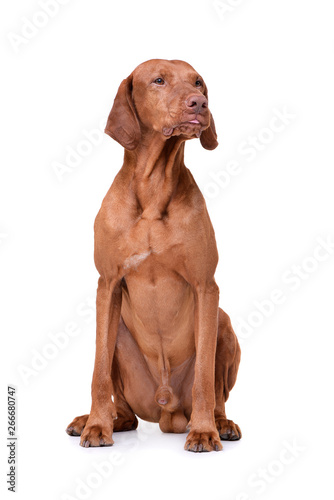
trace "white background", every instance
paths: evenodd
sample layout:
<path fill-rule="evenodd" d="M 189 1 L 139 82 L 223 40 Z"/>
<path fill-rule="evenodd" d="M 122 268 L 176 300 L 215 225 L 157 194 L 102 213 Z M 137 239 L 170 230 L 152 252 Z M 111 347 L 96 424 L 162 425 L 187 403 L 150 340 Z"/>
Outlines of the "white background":
<path fill-rule="evenodd" d="M 219 13 L 212 0 L 127 1 L 123 2 L 74 0 L 63 3 L 53 17 L 40 16 L 40 1 L 2 2 L 1 178 L 0 196 L 1 320 L 1 488 L 6 494 L 7 453 L 6 384 L 17 386 L 18 424 L 17 499 L 120 498 L 210 498 L 221 500 L 328 498 L 333 490 L 331 465 L 333 436 L 330 414 L 332 363 L 334 250 L 317 252 L 318 238 L 333 240 L 333 87 L 333 6 L 331 0 L 225 0 L 228 11 Z M 206 196 L 220 255 L 216 278 L 221 291 L 220 303 L 236 325 L 249 320 L 249 331 L 237 329 L 242 341 L 242 360 L 238 379 L 227 406 L 227 415 L 242 427 L 242 441 L 225 444 L 221 453 L 194 454 L 183 451 L 185 435 L 162 435 L 157 425 L 140 423 L 138 431 L 114 435 L 114 448 L 84 449 L 64 431 L 74 416 L 89 412 L 91 379 L 95 352 L 94 299 L 98 275 L 93 264 L 93 221 L 105 194 L 122 163 L 123 149 L 106 135 L 60 182 L 54 171 L 54 162 L 65 163 L 66 153 L 106 120 L 119 84 L 140 62 L 151 58 L 184 59 L 203 75 L 209 89 L 209 100 L 219 137 L 219 146 L 213 153 L 202 149 L 198 140 L 186 145 L 186 162 Z M 77 336 L 67 337 L 67 344 L 24 380 L 19 369 L 30 367 L 52 342 L 50 334 L 62 333 L 69 323 L 75 323 Z M 268 142 L 251 162 L 240 146 L 258 134 Z M 222 186 L 212 186 L 214 173 L 223 176 L 229 161 L 238 161 L 238 173 Z M 276 109 L 293 116 L 280 132 L 267 132 Z M 21 36 L 28 19 L 46 25 L 37 29 L 14 49 L 13 34 Z M 267 305 L 267 317 L 258 313 L 255 301 L 269 301 L 274 290 L 280 290 L 281 304 Z M 103 477 L 95 471 L 104 461 L 115 464 Z M 303 266 L 301 277 L 292 282 L 293 266 Z M 288 445 L 295 447 L 294 455 L 286 450 Z"/>

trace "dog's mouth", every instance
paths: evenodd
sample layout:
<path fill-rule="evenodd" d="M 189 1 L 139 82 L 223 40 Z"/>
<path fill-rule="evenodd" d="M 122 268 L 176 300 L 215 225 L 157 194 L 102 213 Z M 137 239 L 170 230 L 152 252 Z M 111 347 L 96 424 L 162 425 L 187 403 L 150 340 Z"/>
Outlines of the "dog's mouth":
<path fill-rule="evenodd" d="M 170 127 L 164 127 L 162 131 L 164 136 L 169 137 L 184 134 L 184 135 L 200 137 L 201 132 L 209 125 L 200 122 L 196 117 L 191 120 L 184 121 Z"/>

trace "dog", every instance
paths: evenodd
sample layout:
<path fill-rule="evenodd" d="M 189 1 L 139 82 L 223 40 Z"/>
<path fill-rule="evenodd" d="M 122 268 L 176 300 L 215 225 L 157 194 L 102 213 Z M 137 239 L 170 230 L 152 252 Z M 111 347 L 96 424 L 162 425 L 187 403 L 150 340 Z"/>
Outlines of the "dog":
<path fill-rule="evenodd" d="M 229 317 L 219 306 L 219 289 L 214 278 L 218 255 L 214 232 L 203 197 L 192 175 L 184 163 L 184 147 L 187 140 L 198 137 L 204 149 L 213 150 L 218 144 L 214 120 L 208 106 L 208 91 L 203 78 L 185 61 L 153 59 L 142 63 L 121 83 L 108 118 L 105 132 L 124 147 L 124 162 L 103 202 L 94 224 L 95 240 L 94 259 L 99 275 L 96 303 L 97 324 L 96 331 L 96 353 L 92 384 L 92 402 L 90 414 L 75 418 L 66 430 L 69 435 L 81 435 L 80 444 L 84 447 L 113 445 L 112 432 L 137 429 L 137 416 L 147 421 L 158 423 L 163 432 L 184 433 L 189 429 L 184 448 L 192 452 L 217 451 L 222 449 L 221 440 L 237 440 L 241 438 L 240 427 L 226 418 L 225 403 L 236 380 L 240 359 L 240 348 Z"/>

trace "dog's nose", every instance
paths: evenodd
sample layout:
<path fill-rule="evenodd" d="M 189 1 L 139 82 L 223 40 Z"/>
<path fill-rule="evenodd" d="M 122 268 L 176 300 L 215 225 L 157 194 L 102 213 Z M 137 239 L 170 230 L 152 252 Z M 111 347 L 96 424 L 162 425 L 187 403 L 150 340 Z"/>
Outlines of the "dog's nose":
<path fill-rule="evenodd" d="M 189 111 L 191 110 L 192 112 L 197 114 L 198 113 L 204 109 L 208 107 L 208 102 L 207 98 L 203 95 L 194 94 L 194 95 L 189 96 L 186 101 L 186 104 L 187 108 L 190 108 Z"/>

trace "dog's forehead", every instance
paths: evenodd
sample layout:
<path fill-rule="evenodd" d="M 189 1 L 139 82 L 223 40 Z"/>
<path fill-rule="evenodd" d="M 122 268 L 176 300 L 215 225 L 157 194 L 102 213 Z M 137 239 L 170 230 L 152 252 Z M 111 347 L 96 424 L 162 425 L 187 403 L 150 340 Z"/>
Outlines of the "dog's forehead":
<path fill-rule="evenodd" d="M 144 79 L 154 77 L 165 76 L 169 75 L 176 76 L 181 76 L 184 78 L 189 78 L 196 77 L 198 74 L 192 66 L 186 62 L 181 60 L 171 60 L 157 59 L 153 59 L 145 62 L 136 67 L 133 73 L 134 80 Z"/>

